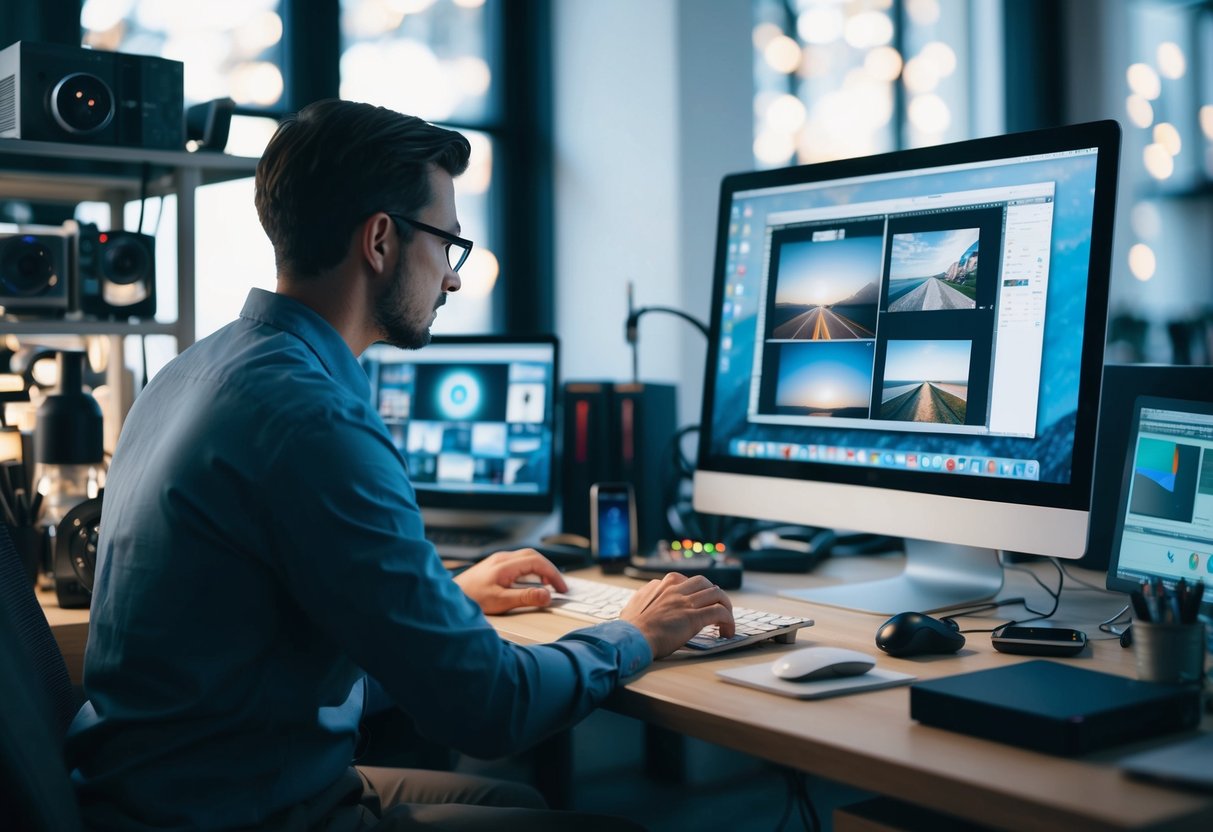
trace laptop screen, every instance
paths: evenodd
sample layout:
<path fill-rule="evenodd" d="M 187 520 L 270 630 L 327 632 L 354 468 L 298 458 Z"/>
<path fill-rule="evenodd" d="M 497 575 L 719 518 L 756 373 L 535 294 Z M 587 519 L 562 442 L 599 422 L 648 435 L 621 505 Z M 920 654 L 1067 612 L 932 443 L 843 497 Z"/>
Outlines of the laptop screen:
<path fill-rule="evenodd" d="M 375 405 L 406 463 L 421 506 L 494 511 L 550 511 L 553 505 L 556 362 L 557 346 L 554 337 L 519 339 L 492 336 L 436 337 L 422 350 L 406 351 L 382 343 L 371 346 L 360 359 L 371 383 Z"/>
<path fill-rule="evenodd" d="M 1207 403 L 1140 396 L 1136 403 L 1134 424 L 1131 430 L 1109 573 L 1109 588 L 1127 591 L 1137 588 L 1143 578 L 1159 577 L 1170 586 L 1180 579 L 1213 583 L 1213 403 Z"/>

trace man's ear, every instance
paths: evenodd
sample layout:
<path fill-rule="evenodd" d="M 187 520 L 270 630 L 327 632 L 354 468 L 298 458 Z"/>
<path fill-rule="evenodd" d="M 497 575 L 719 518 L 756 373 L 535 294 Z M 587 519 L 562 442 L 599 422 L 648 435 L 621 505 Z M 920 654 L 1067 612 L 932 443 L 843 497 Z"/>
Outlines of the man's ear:
<path fill-rule="evenodd" d="M 386 213 L 376 212 L 366 219 L 358 228 L 356 232 L 359 249 L 363 259 L 373 271 L 379 274 L 385 274 L 390 272 L 397 255 L 396 250 L 399 245 L 398 233 L 394 222 Z"/>

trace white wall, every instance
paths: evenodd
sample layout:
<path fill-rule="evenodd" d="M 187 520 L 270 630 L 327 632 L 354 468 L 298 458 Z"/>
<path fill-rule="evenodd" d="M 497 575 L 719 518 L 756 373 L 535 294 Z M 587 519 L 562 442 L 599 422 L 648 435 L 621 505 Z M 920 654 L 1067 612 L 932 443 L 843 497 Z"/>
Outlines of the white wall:
<path fill-rule="evenodd" d="M 562 0 L 554 5 L 555 83 L 556 314 L 565 378 L 631 378 L 631 356 L 623 337 L 627 283 L 634 280 L 638 305 L 674 305 L 706 320 L 711 286 L 719 183 L 724 173 L 752 168 L 752 20 L 749 0 Z M 684 323 L 670 316 L 650 315 L 641 323 L 640 379 L 680 384 L 680 423 L 698 422 L 704 357 L 704 340 Z"/>
<path fill-rule="evenodd" d="M 627 281 L 634 280 L 640 303 L 678 304 L 681 260 L 677 243 L 679 200 L 677 178 L 676 6 L 669 0 L 612 0 L 566 0 L 554 4 L 555 210 L 556 320 L 563 347 L 562 374 L 567 378 L 630 378 L 630 357 L 624 338 Z M 641 374 L 648 380 L 675 380 L 679 374 L 680 350 L 646 349 Z"/>

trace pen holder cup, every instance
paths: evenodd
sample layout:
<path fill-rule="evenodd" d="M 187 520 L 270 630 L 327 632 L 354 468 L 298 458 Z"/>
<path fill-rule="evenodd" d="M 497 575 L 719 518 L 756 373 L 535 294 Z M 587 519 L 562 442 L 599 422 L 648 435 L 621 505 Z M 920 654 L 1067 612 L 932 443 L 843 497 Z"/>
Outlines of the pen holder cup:
<path fill-rule="evenodd" d="M 45 553 L 47 541 L 44 529 L 38 526 L 8 526 L 8 532 L 20 560 L 32 583 L 37 581 L 38 574 L 45 562 Z"/>
<path fill-rule="evenodd" d="M 1187 624 L 1164 624 L 1136 621 L 1133 624 L 1133 646 L 1139 680 L 1172 684 L 1203 683 L 1206 649 L 1203 622 Z"/>

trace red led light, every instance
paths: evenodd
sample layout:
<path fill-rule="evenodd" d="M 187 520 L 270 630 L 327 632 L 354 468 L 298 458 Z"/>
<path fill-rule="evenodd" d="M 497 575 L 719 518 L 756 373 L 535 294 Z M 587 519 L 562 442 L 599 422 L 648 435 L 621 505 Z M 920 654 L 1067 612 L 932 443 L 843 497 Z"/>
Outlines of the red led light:
<path fill-rule="evenodd" d="M 109 238 L 107 234 L 103 233 L 99 235 L 99 242 L 103 244 L 107 242 Z"/>

